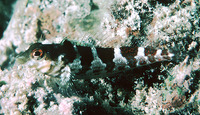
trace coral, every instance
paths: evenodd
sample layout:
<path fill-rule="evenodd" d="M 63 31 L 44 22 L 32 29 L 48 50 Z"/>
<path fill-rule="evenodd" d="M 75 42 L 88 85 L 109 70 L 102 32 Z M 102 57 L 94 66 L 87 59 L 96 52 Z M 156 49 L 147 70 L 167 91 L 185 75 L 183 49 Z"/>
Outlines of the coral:
<path fill-rule="evenodd" d="M 14 8 L 12 17 L 0 43 L 0 106 L 0 114 L 60 114 L 64 115 L 75 114 L 135 114 L 200 114 L 200 91 L 199 87 L 200 65 L 200 55 L 199 51 L 200 43 L 200 20 L 199 16 L 200 4 L 198 0 L 125 0 L 121 1 L 117 0 L 42 0 L 18 0 Z M 168 49 L 175 55 L 170 62 L 154 63 L 150 65 L 136 68 L 113 75 L 94 79 L 71 79 L 73 74 L 69 69 L 82 69 L 80 59 L 74 60 L 74 62 L 68 65 L 63 65 L 62 56 L 58 58 L 59 62 L 50 61 L 55 65 L 55 73 L 62 68 L 59 77 L 53 77 L 45 74 L 46 71 L 38 67 L 43 67 L 43 63 L 31 68 L 27 64 L 36 64 L 36 62 L 20 64 L 14 63 L 18 55 L 26 50 L 32 44 L 36 42 L 49 43 L 61 43 L 63 39 L 68 39 L 79 45 L 87 46 L 108 47 L 112 47 L 116 48 L 120 46 L 135 46 L 139 47 L 148 46 L 161 49 Z M 105 68 L 105 64 L 96 56 L 92 63 L 91 69 Z M 122 61 L 127 64 L 125 59 L 120 55 L 116 55 L 114 61 Z M 36 71 L 38 69 L 43 71 Z"/>

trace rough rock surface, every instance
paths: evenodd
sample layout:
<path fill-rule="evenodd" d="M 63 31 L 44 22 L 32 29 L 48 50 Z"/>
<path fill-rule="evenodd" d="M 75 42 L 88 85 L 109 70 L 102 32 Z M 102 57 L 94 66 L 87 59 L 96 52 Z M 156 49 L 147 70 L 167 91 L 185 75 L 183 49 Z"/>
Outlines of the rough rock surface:
<path fill-rule="evenodd" d="M 0 64 L 1 68 L 0 75 L 0 114 L 53 114 L 62 114 L 66 115 L 73 114 L 79 114 L 90 115 L 98 113 L 103 115 L 110 114 L 128 115 L 131 114 L 200 114 L 200 90 L 199 86 L 200 66 L 200 55 L 199 51 L 200 35 L 200 0 L 109 0 L 18 0 L 12 17 L 0 43 Z M 84 80 L 72 80 L 64 85 L 59 85 L 59 78 L 53 78 L 25 65 L 14 65 L 17 54 L 26 50 L 32 44 L 36 42 L 49 43 L 59 43 L 65 38 L 75 41 L 80 45 L 85 45 L 90 44 L 102 47 L 131 46 L 149 46 L 157 48 L 166 48 L 175 53 L 175 59 L 168 63 L 157 63 L 151 66 L 140 67 L 130 72 L 120 75 L 110 76 L 103 78 Z"/>

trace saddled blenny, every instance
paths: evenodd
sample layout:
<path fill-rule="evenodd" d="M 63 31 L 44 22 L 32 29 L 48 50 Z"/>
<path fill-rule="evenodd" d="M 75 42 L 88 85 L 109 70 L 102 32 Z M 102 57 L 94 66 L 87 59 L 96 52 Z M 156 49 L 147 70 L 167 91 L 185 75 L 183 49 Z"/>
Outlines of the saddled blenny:
<path fill-rule="evenodd" d="M 123 47 L 109 48 L 105 48 L 90 46 L 79 46 L 68 40 L 65 40 L 59 44 L 46 44 L 36 43 L 30 46 L 25 52 L 21 53 L 17 56 L 16 63 L 21 64 L 26 63 L 28 66 L 36 68 L 39 71 L 50 76 L 57 77 L 68 75 L 70 74 L 70 77 L 74 79 L 89 79 L 93 78 L 106 77 L 117 73 L 124 70 L 133 69 L 137 67 L 151 64 L 157 62 L 170 61 L 175 54 L 170 53 L 167 49 L 162 50 L 160 49 L 155 49 L 148 47 Z"/>

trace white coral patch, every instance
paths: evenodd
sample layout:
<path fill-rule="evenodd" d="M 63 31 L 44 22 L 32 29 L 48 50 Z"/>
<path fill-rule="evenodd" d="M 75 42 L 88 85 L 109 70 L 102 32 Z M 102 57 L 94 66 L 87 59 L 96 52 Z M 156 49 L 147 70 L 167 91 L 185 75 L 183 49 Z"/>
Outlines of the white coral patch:
<path fill-rule="evenodd" d="M 189 45 L 188 50 L 192 50 L 193 49 L 197 46 L 197 42 L 191 41 L 193 42 Z"/>
<path fill-rule="evenodd" d="M 69 98 L 64 98 L 63 96 L 61 97 L 62 96 L 58 94 L 56 95 L 57 94 L 53 95 L 57 98 L 59 105 L 58 106 L 59 114 L 62 115 L 72 115 L 73 109 L 73 103 L 77 101 L 79 101 L 81 100 L 77 97 L 73 96 Z"/>
<path fill-rule="evenodd" d="M 187 63 L 189 57 L 187 56 L 184 61 L 179 64 L 181 65 L 176 65 L 173 70 L 172 73 L 175 77 L 175 79 L 174 79 L 178 86 L 182 86 L 185 80 L 186 75 L 190 75 L 190 74 L 192 70 L 192 66 L 190 65 L 185 64 Z"/>

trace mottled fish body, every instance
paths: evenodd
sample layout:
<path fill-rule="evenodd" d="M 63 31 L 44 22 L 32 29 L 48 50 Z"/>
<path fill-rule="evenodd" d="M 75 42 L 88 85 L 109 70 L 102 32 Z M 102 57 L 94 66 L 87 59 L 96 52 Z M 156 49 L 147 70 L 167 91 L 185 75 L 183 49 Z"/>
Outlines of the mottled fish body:
<path fill-rule="evenodd" d="M 39 71 L 54 77 L 59 76 L 69 75 L 76 79 L 86 79 L 104 77 L 114 74 L 117 74 L 118 72 L 153 63 L 163 61 L 167 61 L 172 59 L 173 54 L 166 50 L 157 49 L 153 49 L 149 47 L 144 48 L 142 47 L 128 47 L 106 48 L 95 47 L 93 46 L 89 47 L 83 46 L 79 46 L 67 40 L 66 40 L 60 44 L 46 44 L 36 43 L 30 46 L 29 49 L 19 55 L 16 62 L 19 63 L 27 63 L 29 66 L 34 67 Z"/>

